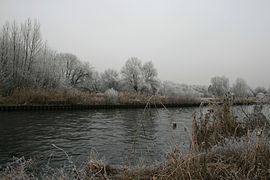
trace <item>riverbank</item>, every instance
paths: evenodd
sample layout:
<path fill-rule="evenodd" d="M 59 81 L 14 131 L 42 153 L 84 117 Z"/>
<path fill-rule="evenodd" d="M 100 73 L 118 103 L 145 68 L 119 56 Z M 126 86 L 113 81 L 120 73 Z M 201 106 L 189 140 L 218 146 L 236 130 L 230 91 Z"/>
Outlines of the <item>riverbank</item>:
<path fill-rule="evenodd" d="M 162 108 L 167 107 L 165 108 L 175 107 L 179 107 L 177 108 L 184 107 L 197 107 L 201 104 L 199 103 L 194 103 L 190 104 L 142 104 L 138 104 L 122 105 L 118 104 L 92 105 L 82 105 L 78 104 L 70 105 L 0 105 L 0 111 L 30 111 L 49 110 L 55 111 L 62 110 L 88 110 L 107 109 L 132 109 L 139 108 L 141 109 L 146 107 L 149 108 Z"/>
<path fill-rule="evenodd" d="M 172 97 L 158 95 L 154 96 L 137 93 L 126 93 L 124 92 L 118 93 L 114 91 L 107 93 L 96 93 L 84 92 L 76 90 L 54 89 L 33 89 L 25 88 L 16 90 L 9 96 L 4 97 L 0 95 L 0 105 L 78 105 L 76 104 L 83 105 L 139 105 L 148 103 L 155 104 L 192 104 L 201 102 L 199 97 L 182 96 Z"/>
<path fill-rule="evenodd" d="M 166 161 L 157 164 L 147 165 L 143 165 L 135 167 L 123 166 L 119 167 L 110 165 L 99 159 L 91 158 L 80 166 L 75 166 L 68 155 L 67 158 L 69 163 L 61 169 L 49 168 L 45 172 L 35 169 L 35 162 L 31 160 L 27 160 L 20 158 L 9 164 L 2 170 L 0 178 L 7 179 L 33 179 L 37 178 L 48 179 L 255 179 L 268 179 L 270 176 L 269 172 L 270 164 L 269 123 L 266 117 L 262 114 L 260 106 L 254 106 L 254 112 L 243 117 L 236 117 L 232 109 L 232 102 L 227 99 L 223 99 L 218 103 L 212 103 L 208 105 L 208 111 L 203 111 L 199 112 L 194 115 L 190 148 L 187 152 L 180 147 L 175 147 L 173 151 L 167 155 Z"/>
<path fill-rule="evenodd" d="M 153 104 L 149 103 L 128 104 L 103 104 L 105 105 L 99 104 L 95 105 L 77 104 L 54 104 L 34 105 L 36 104 L 30 105 L 25 104 L 19 105 L 0 105 L 0 111 L 45 111 L 50 110 L 48 111 L 69 110 L 87 110 L 108 109 L 130 109 L 141 108 L 139 109 L 146 108 L 164 108 L 164 107 L 168 108 L 172 108 L 193 107 L 198 107 L 202 104 L 200 102 L 193 101 L 192 103 L 184 103 L 180 102 L 180 103 L 169 104 L 157 103 Z M 241 101 L 239 102 L 235 102 L 234 105 L 249 105 L 256 104 L 256 102 L 251 101 L 247 101 L 245 102 Z M 205 106 L 209 104 L 209 102 L 205 102 L 207 103 L 203 104 Z"/>
<path fill-rule="evenodd" d="M 0 96 L 0 111 L 22 111 L 45 110 L 71 110 L 94 109 L 118 109 L 141 108 L 146 108 L 144 107 L 153 108 L 176 107 L 199 107 L 202 103 L 206 105 L 214 101 L 215 102 L 218 100 L 214 98 L 205 98 L 197 97 L 181 96 L 173 97 L 156 95 L 154 96 L 149 95 L 124 93 L 113 94 L 90 93 L 78 91 L 68 91 L 57 89 L 21 89 L 16 91 L 10 96 L 4 97 Z M 258 103 L 256 98 L 236 98 L 234 101 L 234 105 L 249 105 Z"/>

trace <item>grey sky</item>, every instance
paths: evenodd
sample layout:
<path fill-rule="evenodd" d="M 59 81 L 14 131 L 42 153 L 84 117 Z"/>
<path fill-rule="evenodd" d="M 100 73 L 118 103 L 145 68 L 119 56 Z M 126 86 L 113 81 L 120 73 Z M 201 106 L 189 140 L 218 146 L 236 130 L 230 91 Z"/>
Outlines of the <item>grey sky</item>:
<path fill-rule="evenodd" d="M 264 0 L 135 0 L 0 0 L 0 25 L 7 21 L 23 22 L 28 17 L 38 19 L 41 25 L 43 38 L 52 48 L 61 52 L 69 52 L 75 54 L 83 61 L 88 61 L 100 71 L 110 67 L 119 70 L 130 56 L 135 56 L 144 61 L 152 60 L 158 70 L 160 79 L 190 84 L 209 84 L 210 78 L 216 75 L 226 75 L 232 82 L 237 77 L 243 77 L 252 87 L 262 85 L 268 87 L 270 83 L 270 0 Z"/>

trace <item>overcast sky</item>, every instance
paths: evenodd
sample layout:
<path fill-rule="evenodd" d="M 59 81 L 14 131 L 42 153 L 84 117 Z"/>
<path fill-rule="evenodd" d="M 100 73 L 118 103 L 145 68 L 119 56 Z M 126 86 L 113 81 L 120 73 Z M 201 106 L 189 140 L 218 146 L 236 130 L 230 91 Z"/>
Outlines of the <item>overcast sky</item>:
<path fill-rule="evenodd" d="M 41 25 L 43 39 L 48 41 L 49 46 L 59 52 L 68 52 L 77 55 L 81 60 L 90 62 L 99 72 L 107 68 L 121 69 L 127 59 L 132 56 L 138 57 L 143 61 L 152 61 L 156 67 L 162 80 L 171 80 L 179 83 L 208 85 L 211 77 L 218 75 L 226 75 L 232 83 L 236 77 L 243 77 L 252 87 L 262 85 L 269 88 L 270 82 L 270 0 L 0 0 L 0 22 L 1 26 L 5 21 L 12 21 L 23 22 L 29 17 L 33 19 L 38 19 Z"/>

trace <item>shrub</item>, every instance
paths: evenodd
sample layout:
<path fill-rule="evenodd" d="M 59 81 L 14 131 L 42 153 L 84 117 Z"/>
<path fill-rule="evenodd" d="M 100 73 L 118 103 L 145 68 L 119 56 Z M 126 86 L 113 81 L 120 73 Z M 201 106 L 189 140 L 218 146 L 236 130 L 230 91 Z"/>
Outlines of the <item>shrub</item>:
<path fill-rule="evenodd" d="M 119 101 L 119 96 L 117 91 L 112 88 L 111 88 L 107 90 L 106 90 L 104 94 L 105 94 L 107 104 L 117 104 Z"/>

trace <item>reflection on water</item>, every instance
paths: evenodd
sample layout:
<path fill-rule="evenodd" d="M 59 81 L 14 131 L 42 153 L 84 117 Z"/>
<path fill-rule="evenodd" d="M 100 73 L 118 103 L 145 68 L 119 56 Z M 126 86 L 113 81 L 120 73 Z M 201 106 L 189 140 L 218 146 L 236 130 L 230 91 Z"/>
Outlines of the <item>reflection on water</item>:
<path fill-rule="evenodd" d="M 50 166 L 61 166 L 67 159 L 64 153 L 52 146 L 54 144 L 66 151 L 71 156 L 73 161 L 80 163 L 89 157 L 91 150 L 95 151 L 108 162 L 112 164 L 124 164 L 128 163 L 137 164 L 141 157 L 146 162 L 161 161 L 169 150 L 176 145 L 187 148 L 189 144 L 192 119 L 192 115 L 196 108 L 171 108 L 167 110 L 163 109 L 153 109 L 145 112 L 141 109 L 88 110 L 80 111 L 61 111 L 55 112 L 51 111 L 29 112 L 0 112 L 0 165 L 5 163 L 14 156 L 19 157 L 24 156 L 27 158 L 34 158 L 38 163 L 43 165 L 47 163 L 50 158 Z M 251 111 L 252 107 L 245 106 L 244 111 Z M 172 128 L 172 123 L 176 123 L 176 129 Z M 242 109 L 235 109 L 241 113 Z M 263 108 L 268 110 L 270 108 Z"/>

